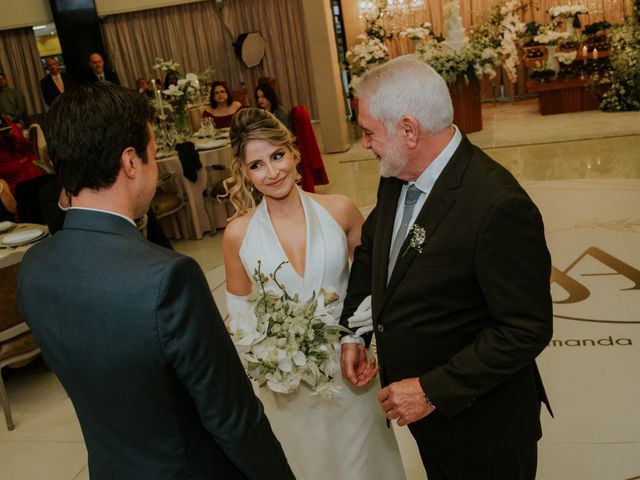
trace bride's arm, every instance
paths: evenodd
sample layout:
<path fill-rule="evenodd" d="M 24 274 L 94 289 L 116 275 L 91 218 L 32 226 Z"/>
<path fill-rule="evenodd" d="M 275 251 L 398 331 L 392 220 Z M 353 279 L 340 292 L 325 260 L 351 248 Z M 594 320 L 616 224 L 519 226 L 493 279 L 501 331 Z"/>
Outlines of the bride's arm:
<path fill-rule="evenodd" d="M 347 204 L 344 210 L 346 221 L 346 226 L 345 233 L 347 237 L 349 258 L 351 262 L 353 259 L 355 248 L 361 244 L 361 231 L 364 220 L 363 215 L 353 202 L 351 199 L 347 199 Z"/>
<path fill-rule="evenodd" d="M 251 292 L 252 284 L 250 279 L 241 261 L 239 251 L 248 227 L 248 219 L 244 216 L 233 220 L 226 226 L 223 238 L 223 252 L 226 280 L 226 290 L 231 293 L 238 296 L 243 296 L 247 295 Z"/>

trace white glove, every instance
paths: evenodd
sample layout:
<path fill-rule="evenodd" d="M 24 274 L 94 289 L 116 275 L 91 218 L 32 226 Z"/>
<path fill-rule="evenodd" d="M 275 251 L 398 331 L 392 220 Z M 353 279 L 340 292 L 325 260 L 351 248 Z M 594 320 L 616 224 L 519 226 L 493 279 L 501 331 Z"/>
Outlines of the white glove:
<path fill-rule="evenodd" d="M 363 300 L 354 313 L 348 320 L 348 325 L 350 329 L 357 328 L 354 334 L 359 336 L 365 333 L 373 331 L 373 323 L 371 307 L 371 294 Z"/>

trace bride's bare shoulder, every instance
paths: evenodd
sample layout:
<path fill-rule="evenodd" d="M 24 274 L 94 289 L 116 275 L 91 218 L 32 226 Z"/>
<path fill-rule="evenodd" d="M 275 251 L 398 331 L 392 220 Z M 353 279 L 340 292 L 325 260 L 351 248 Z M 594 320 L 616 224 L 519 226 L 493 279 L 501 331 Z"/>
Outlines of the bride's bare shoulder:
<path fill-rule="evenodd" d="M 334 194 L 325 195 L 323 194 L 309 193 L 308 195 L 322 206 L 341 225 L 349 224 L 361 218 L 359 210 L 351 198 L 344 195 Z"/>
<path fill-rule="evenodd" d="M 253 212 L 248 212 L 241 216 L 235 218 L 229 222 L 225 228 L 224 237 L 223 236 L 224 243 L 237 245 L 239 247 L 247 231 L 250 221 L 253 215 Z"/>

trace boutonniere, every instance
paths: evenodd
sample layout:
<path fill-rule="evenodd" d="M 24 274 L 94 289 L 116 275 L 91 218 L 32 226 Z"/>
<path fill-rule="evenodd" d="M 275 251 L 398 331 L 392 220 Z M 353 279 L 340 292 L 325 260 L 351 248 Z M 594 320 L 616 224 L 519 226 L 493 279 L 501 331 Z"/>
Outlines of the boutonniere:
<path fill-rule="evenodd" d="M 413 224 L 409 232 L 410 240 L 409 244 L 405 250 L 402 255 L 404 257 L 408 253 L 409 249 L 414 249 L 418 251 L 418 253 L 422 253 L 422 249 L 427 237 L 426 230 L 421 225 Z"/>

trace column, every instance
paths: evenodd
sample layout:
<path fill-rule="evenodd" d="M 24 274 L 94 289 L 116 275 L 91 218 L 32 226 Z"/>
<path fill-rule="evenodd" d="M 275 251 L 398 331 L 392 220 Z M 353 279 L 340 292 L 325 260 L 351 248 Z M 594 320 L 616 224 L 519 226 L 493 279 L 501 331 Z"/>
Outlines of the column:
<path fill-rule="evenodd" d="M 318 108 L 323 149 L 325 153 L 344 152 L 350 147 L 345 106 L 344 92 L 340 75 L 340 69 L 335 38 L 330 2 L 326 0 L 302 0 L 304 16 L 304 26 L 307 37 L 308 48 L 313 84 L 313 93 L 316 97 Z"/>

